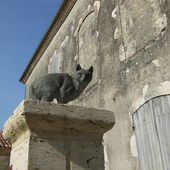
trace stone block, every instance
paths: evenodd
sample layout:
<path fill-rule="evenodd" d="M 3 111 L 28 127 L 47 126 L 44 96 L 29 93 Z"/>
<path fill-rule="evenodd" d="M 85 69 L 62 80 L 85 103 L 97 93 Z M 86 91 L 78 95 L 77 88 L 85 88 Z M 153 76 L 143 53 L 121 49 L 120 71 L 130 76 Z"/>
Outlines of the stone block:
<path fill-rule="evenodd" d="M 69 169 L 76 170 L 87 170 L 85 169 L 94 170 L 92 169 L 104 170 L 104 154 L 102 142 L 102 138 L 103 134 L 112 128 L 115 122 L 115 120 L 113 112 L 84 107 L 67 105 L 62 105 L 46 102 L 25 100 L 20 104 L 6 123 L 4 127 L 4 137 L 12 143 L 12 148 L 10 161 L 10 165 L 12 165 L 14 170 L 20 169 L 25 170 L 54 170 L 58 169 L 63 170 Z"/>

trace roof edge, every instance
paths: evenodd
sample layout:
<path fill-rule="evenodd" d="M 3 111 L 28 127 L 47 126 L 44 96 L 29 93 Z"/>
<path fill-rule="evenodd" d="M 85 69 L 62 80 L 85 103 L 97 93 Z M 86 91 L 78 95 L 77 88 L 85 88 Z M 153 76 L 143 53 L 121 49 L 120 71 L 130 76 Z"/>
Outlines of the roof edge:
<path fill-rule="evenodd" d="M 51 23 L 47 31 L 44 35 L 33 55 L 22 75 L 19 80 L 21 82 L 24 84 L 25 84 L 32 72 L 38 62 L 41 58 L 43 53 L 44 53 L 51 41 L 62 25 L 72 9 L 77 1 L 78 0 L 63 0 L 62 4 L 61 4 L 57 13 Z M 40 56 L 37 55 L 41 52 Z M 56 27 L 54 31 L 53 30 L 56 25 Z"/>

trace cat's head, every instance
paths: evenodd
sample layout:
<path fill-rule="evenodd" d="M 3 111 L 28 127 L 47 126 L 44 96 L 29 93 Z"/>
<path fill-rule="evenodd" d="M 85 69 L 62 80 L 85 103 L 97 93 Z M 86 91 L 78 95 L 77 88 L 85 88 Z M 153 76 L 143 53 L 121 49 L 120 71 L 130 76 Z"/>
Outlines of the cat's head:
<path fill-rule="evenodd" d="M 81 68 L 80 64 L 77 64 L 76 69 L 76 73 L 75 77 L 77 81 L 81 83 L 85 82 L 88 83 L 92 80 L 93 70 L 93 66 L 91 66 L 88 70 L 84 69 Z"/>

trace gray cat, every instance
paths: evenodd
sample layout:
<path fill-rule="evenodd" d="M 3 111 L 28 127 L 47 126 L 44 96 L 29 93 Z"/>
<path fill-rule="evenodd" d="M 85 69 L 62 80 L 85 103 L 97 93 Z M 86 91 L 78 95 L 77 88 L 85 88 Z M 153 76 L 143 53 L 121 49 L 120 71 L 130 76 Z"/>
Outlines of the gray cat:
<path fill-rule="evenodd" d="M 66 73 L 53 73 L 44 75 L 38 78 L 30 85 L 29 90 L 28 98 L 31 99 L 39 100 L 43 101 L 47 101 L 49 102 L 55 100 L 53 99 L 57 99 L 58 103 L 67 103 L 75 99 L 79 96 L 89 83 L 92 79 L 93 70 L 93 66 L 91 66 L 88 70 L 82 69 L 80 65 L 78 64 L 76 68 L 76 72 L 74 76 L 72 76 Z"/>

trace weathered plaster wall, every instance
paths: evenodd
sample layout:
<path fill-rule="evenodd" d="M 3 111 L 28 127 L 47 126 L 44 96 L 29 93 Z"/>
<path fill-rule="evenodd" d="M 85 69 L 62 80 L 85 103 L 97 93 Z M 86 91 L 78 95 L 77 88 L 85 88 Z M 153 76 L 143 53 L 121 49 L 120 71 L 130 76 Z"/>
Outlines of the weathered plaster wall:
<path fill-rule="evenodd" d="M 75 65 L 74 61 L 77 51 L 76 37 L 74 35 L 75 30 L 76 32 L 76 27 L 78 26 L 80 18 L 76 16 L 81 16 L 83 12 L 83 11 L 87 10 L 89 3 L 89 1 L 81 0 L 79 1 L 78 1 L 76 6 L 72 11 L 65 22 L 64 22 L 62 26 L 59 30 L 57 34 L 55 36 L 39 62 L 28 80 L 26 84 L 28 84 L 37 77 L 48 72 L 48 68 L 49 66 L 50 60 L 54 53 L 55 53 L 62 56 L 62 59 L 66 62 L 61 63 L 62 65 L 62 70 L 65 71 L 69 72 L 73 70 L 74 67 L 75 69 Z"/>
<path fill-rule="evenodd" d="M 132 127 L 131 115 L 144 103 L 151 98 L 157 96 L 165 94 L 170 94 L 170 41 L 169 33 L 170 23 L 170 1 L 166 0 L 150 0 L 144 1 L 138 0 L 134 1 L 130 0 L 102 0 L 98 1 L 92 0 L 78 0 L 67 19 L 63 24 L 37 65 L 27 82 L 28 85 L 34 79 L 44 73 L 48 73 L 48 67 L 50 59 L 54 52 L 61 55 L 61 70 L 65 72 L 70 72 L 74 70 L 76 62 L 87 68 L 92 64 L 94 67 L 94 77 L 92 82 L 81 97 L 70 104 L 82 105 L 89 107 L 93 107 L 102 108 L 114 111 L 116 118 L 116 124 L 112 130 L 106 134 L 104 138 L 106 166 L 106 170 L 130 170 L 137 169 L 136 155 L 134 143 L 135 143 Z"/>
<path fill-rule="evenodd" d="M 29 144 L 29 140 L 28 136 L 30 135 L 29 132 L 24 133 L 26 134 L 21 135 L 21 137 L 13 144 L 11 152 L 10 161 L 10 165 L 12 165 L 13 169 L 13 170 L 17 170 L 18 167 L 23 170 L 27 170 L 28 168 L 28 162 L 29 150 L 28 146 Z"/>

